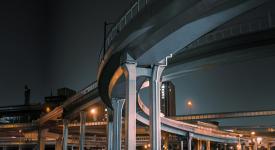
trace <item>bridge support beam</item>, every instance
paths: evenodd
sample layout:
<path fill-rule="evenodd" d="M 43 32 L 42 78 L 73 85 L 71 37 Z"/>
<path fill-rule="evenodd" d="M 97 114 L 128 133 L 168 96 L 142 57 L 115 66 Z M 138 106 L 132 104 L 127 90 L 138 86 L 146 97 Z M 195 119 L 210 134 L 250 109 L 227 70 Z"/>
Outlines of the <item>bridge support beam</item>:
<path fill-rule="evenodd" d="M 114 133 L 113 137 L 114 136 L 113 140 L 114 140 L 113 146 L 113 150 L 120 150 L 121 148 L 121 138 L 122 136 L 121 137 L 122 122 L 121 124 L 122 120 L 122 110 L 125 100 L 126 99 L 114 99 L 116 98 L 112 99 L 112 104 L 114 111 Z"/>
<path fill-rule="evenodd" d="M 152 70 L 152 74 L 150 82 L 150 97 L 151 99 L 149 103 L 150 103 L 150 141 L 151 149 L 154 150 L 160 150 L 161 148 L 161 127 L 160 108 L 160 93 L 161 79 L 161 75 L 164 69 L 164 66 L 159 65 L 155 65 Z"/>
<path fill-rule="evenodd" d="M 63 121 L 63 150 L 67 150 L 68 140 L 68 121 L 69 120 L 65 119 Z"/>
<path fill-rule="evenodd" d="M 136 63 L 132 61 L 132 62 L 127 60 L 127 61 L 123 66 L 126 71 L 123 72 L 125 72 L 126 82 L 126 103 L 125 122 L 125 149 L 128 150 L 136 150 Z"/>
<path fill-rule="evenodd" d="M 85 129 L 86 117 L 86 113 L 85 111 L 81 111 L 80 114 L 80 130 L 79 145 L 79 150 L 84 150 L 85 144 Z"/>
<path fill-rule="evenodd" d="M 108 141 L 107 145 L 108 144 L 107 146 L 108 150 L 112 150 L 113 148 L 113 131 L 114 125 L 113 120 L 112 116 L 113 117 L 112 111 L 110 110 L 108 110 L 108 122 L 107 129 L 108 137 Z"/>

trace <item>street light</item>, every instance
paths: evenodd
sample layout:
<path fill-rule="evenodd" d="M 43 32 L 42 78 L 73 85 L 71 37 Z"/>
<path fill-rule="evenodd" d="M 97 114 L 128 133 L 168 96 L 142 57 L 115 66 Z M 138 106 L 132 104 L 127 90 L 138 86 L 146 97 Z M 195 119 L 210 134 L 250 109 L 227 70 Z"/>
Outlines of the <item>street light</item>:
<path fill-rule="evenodd" d="M 147 149 L 147 145 L 144 145 L 144 148 Z"/>
<path fill-rule="evenodd" d="M 50 107 L 46 107 L 46 112 L 49 113 L 51 111 Z"/>
<path fill-rule="evenodd" d="M 96 114 L 96 109 L 94 108 L 93 107 L 90 111 L 90 112 L 92 115 Z"/>
<path fill-rule="evenodd" d="M 189 114 L 191 114 L 191 110 L 193 105 L 191 100 L 190 99 L 187 103 L 187 105 L 189 110 Z"/>
<path fill-rule="evenodd" d="M 255 133 L 253 130 L 251 133 L 252 136 L 256 134 Z"/>
<path fill-rule="evenodd" d="M 96 121 L 97 119 L 97 115 L 96 117 L 97 111 L 97 109 L 95 108 L 91 108 L 90 111 L 90 113 L 93 119 L 93 121 Z"/>

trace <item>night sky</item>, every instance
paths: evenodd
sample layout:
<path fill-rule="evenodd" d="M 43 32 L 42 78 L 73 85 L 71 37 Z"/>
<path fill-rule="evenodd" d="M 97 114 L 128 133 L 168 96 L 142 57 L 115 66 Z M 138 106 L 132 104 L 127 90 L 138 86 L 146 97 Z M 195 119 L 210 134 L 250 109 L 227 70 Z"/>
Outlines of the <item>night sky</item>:
<path fill-rule="evenodd" d="M 62 87 L 68 87 L 76 90 L 80 90 L 96 79 L 98 60 L 98 55 L 103 43 L 103 24 L 104 20 L 115 22 L 123 13 L 129 7 L 132 2 L 128 0 L 83 0 L 79 1 L 57 0 L 27 0 L 23 1 L 17 0 L 4 1 L 0 3 L 0 16 L 1 20 L 0 29 L 0 50 L 1 48 L 0 63 L 1 67 L 0 90 L 1 97 L 0 106 L 23 104 L 24 96 L 24 85 L 28 84 L 32 91 L 31 96 L 33 102 L 38 102 L 43 100 L 44 96 L 50 95 L 51 89 L 55 90 Z M 192 98 L 194 106 L 192 113 L 219 112 L 245 110 L 252 110 L 273 109 L 275 97 L 275 70 L 274 72 L 275 60 L 274 56 L 264 58 L 213 67 L 206 70 L 201 70 L 173 80 L 176 86 L 177 114 L 187 114 L 186 101 Z"/>
<path fill-rule="evenodd" d="M 31 96 L 32 102 L 38 102 L 43 100 L 44 96 L 50 95 L 51 91 L 61 87 L 67 87 L 78 90 L 86 86 L 96 79 L 96 73 L 98 61 L 98 55 L 103 43 L 103 25 L 104 21 L 115 22 L 130 5 L 132 1 L 126 0 L 83 0 L 79 1 L 65 0 L 11 0 L 0 2 L 0 17 L 1 21 L 0 28 L 0 48 L 1 52 L 0 59 L 0 72 L 1 76 L 0 81 L 0 91 L 1 97 L 0 106 L 24 104 L 24 85 L 27 84 L 31 89 Z"/>

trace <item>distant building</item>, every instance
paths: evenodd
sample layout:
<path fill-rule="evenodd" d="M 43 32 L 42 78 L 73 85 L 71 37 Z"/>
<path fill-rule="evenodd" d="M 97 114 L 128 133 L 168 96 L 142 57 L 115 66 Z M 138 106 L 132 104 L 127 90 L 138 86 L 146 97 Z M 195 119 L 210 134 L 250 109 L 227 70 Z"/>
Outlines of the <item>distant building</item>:
<path fill-rule="evenodd" d="M 76 94 L 76 91 L 68 88 L 59 88 L 61 89 L 57 89 L 57 95 L 60 96 L 64 96 L 68 98 Z"/>
<path fill-rule="evenodd" d="M 45 97 L 44 100 L 45 101 L 43 105 L 43 112 L 49 112 L 55 108 L 55 107 L 59 106 L 67 99 L 72 96 L 76 94 L 76 91 L 73 90 L 68 88 L 59 88 L 61 89 L 57 89 L 57 95 L 53 96 L 53 95 Z"/>
<path fill-rule="evenodd" d="M 163 82 L 161 86 L 161 91 L 160 95 L 161 103 L 161 112 L 166 116 L 174 116 L 176 115 L 175 98 L 175 88 L 174 84 L 170 81 L 165 81 L 167 82 Z"/>
<path fill-rule="evenodd" d="M 41 105 L 39 104 L 32 104 L 30 105 L 17 105 L 0 107 L 0 124 L 17 123 L 28 123 L 38 119 L 40 117 L 41 109 Z"/>

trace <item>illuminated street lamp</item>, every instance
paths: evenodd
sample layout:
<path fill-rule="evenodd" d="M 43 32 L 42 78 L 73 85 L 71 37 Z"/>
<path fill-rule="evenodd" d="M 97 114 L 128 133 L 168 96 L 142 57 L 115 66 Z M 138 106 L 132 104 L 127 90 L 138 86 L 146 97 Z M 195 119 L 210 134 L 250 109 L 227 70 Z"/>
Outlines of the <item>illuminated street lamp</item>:
<path fill-rule="evenodd" d="M 191 100 L 190 99 L 187 103 L 187 105 L 189 110 L 189 114 L 191 114 L 191 110 L 193 105 Z"/>
<path fill-rule="evenodd" d="M 91 114 L 94 121 L 98 120 L 97 119 L 96 116 L 97 112 L 96 108 L 91 108 L 90 110 L 90 114 Z"/>
<path fill-rule="evenodd" d="M 46 112 L 49 113 L 51 111 L 50 107 L 46 107 Z"/>
<path fill-rule="evenodd" d="M 144 145 L 144 148 L 147 149 L 147 145 Z"/>
<path fill-rule="evenodd" d="M 254 130 L 253 132 L 252 130 L 251 135 L 254 136 L 255 134 Z"/>
<path fill-rule="evenodd" d="M 91 114 L 94 115 L 96 114 L 96 109 L 94 108 L 93 107 L 90 111 Z"/>

